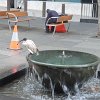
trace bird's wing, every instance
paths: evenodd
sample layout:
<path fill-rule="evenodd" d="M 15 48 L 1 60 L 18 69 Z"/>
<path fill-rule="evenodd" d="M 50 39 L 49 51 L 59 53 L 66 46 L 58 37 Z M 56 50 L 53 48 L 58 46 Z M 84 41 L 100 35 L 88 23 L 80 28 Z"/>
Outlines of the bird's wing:
<path fill-rule="evenodd" d="M 30 43 L 29 47 L 32 51 L 36 53 L 37 51 L 37 47 L 33 41 L 30 41 Z"/>
<path fill-rule="evenodd" d="M 33 54 L 33 50 L 32 52 L 30 45 L 33 45 L 28 41 L 23 41 L 23 43 L 22 44 L 27 48 L 29 52 Z"/>
<path fill-rule="evenodd" d="M 34 53 L 31 49 L 27 48 L 29 52 L 33 54 Z"/>
<path fill-rule="evenodd" d="M 25 47 L 26 45 L 26 47 L 30 53 L 31 51 L 32 55 L 33 53 L 37 53 L 37 48 L 35 44 L 32 40 L 28 40 L 22 43 Z"/>

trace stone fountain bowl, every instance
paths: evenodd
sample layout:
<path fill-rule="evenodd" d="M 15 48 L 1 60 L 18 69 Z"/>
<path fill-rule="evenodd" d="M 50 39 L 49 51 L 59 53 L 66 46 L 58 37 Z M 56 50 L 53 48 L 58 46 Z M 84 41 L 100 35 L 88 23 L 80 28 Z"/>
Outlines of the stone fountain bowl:
<path fill-rule="evenodd" d="M 39 55 L 33 54 L 31 55 L 30 53 L 27 57 L 27 60 L 31 69 L 33 67 L 35 73 L 39 79 L 41 79 L 43 86 L 44 86 L 49 89 L 49 88 L 54 89 L 57 93 L 62 92 L 74 91 L 75 93 L 76 83 L 79 88 L 80 88 L 84 82 L 85 82 L 91 78 L 92 77 L 93 77 L 96 72 L 98 64 L 99 64 L 100 59 L 96 56 L 92 54 L 81 52 L 76 51 L 60 50 L 44 50 L 46 51 L 41 51 L 40 50 Z"/>

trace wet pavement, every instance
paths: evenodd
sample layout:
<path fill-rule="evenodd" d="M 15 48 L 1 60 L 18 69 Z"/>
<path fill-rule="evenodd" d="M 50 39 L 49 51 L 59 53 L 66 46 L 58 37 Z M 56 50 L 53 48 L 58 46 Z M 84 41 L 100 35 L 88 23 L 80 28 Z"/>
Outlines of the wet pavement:
<path fill-rule="evenodd" d="M 97 34 L 98 30 L 98 26 L 99 25 L 90 23 L 86 23 L 74 22 L 72 19 L 71 25 L 69 31 L 70 32 L 62 33 L 55 33 L 54 37 L 52 34 L 53 33 L 45 33 L 44 27 L 45 19 L 43 18 L 35 18 L 35 20 L 32 20 L 31 23 L 31 28 L 28 27 L 28 23 L 27 22 L 19 23 L 18 26 L 18 34 L 19 40 L 23 39 L 24 38 L 32 39 L 35 43 L 38 46 L 39 50 L 48 50 L 53 49 L 62 50 L 60 49 L 68 50 L 72 50 L 81 51 L 94 54 L 100 57 L 100 37 L 95 37 Z M 12 50 L 8 49 L 11 41 L 12 33 L 13 35 L 13 30 L 10 32 L 7 24 L 7 20 L 0 20 L 0 74 L 2 77 L 0 77 L 1 78 L 7 77 L 6 76 L 4 76 L 8 74 L 1 75 L 3 73 L 5 73 L 12 69 L 13 67 L 23 65 L 27 65 L 24 67 L 28 67 L 28 64 L 26 60 L 26 57 L 28 54 L 29 53 L 25 47 L 20 44 L 22 49 L 20 50 Z M 0 95 L 0 100 L 24 100 L 26 99 L 22 99 Z M 13 27 L 11 28 L 13 29 Z"/>
<path fill-rule="evenodd" d="M 0 100 L 26 100 L 28 99 L 18 98 L 12 97 L 10 96 L 0 95 Z"/>

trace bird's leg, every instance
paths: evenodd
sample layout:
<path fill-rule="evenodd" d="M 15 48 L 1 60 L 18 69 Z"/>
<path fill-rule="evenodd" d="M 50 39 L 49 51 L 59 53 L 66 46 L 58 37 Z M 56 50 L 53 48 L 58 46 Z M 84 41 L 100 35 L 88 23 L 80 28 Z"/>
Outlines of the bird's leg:
<path fill-rule="evenodd" d="M 30 52 L 30 54 L 28 55 L 30 55 L 34 54 Z"/>
<path fill-rule="evenodd" d="M 36 54 L 39 55 L 39 50 L 37 48 Z"/>

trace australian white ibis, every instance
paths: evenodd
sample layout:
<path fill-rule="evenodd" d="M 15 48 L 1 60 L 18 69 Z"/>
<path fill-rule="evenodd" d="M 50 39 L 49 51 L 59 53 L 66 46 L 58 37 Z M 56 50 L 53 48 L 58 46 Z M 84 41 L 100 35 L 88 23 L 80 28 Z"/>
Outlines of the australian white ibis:
<path fill-rule="evenodd" d="M 19 41 L 19 43 L 22 42 L 22 45 L 26 46 L 26 47 L 31 54 L 36 53 L 38 56 L 39 52 L 39 51 L 37 47 L 33 41 L 26 38 L 23 38 L 23 39 Z"/>

